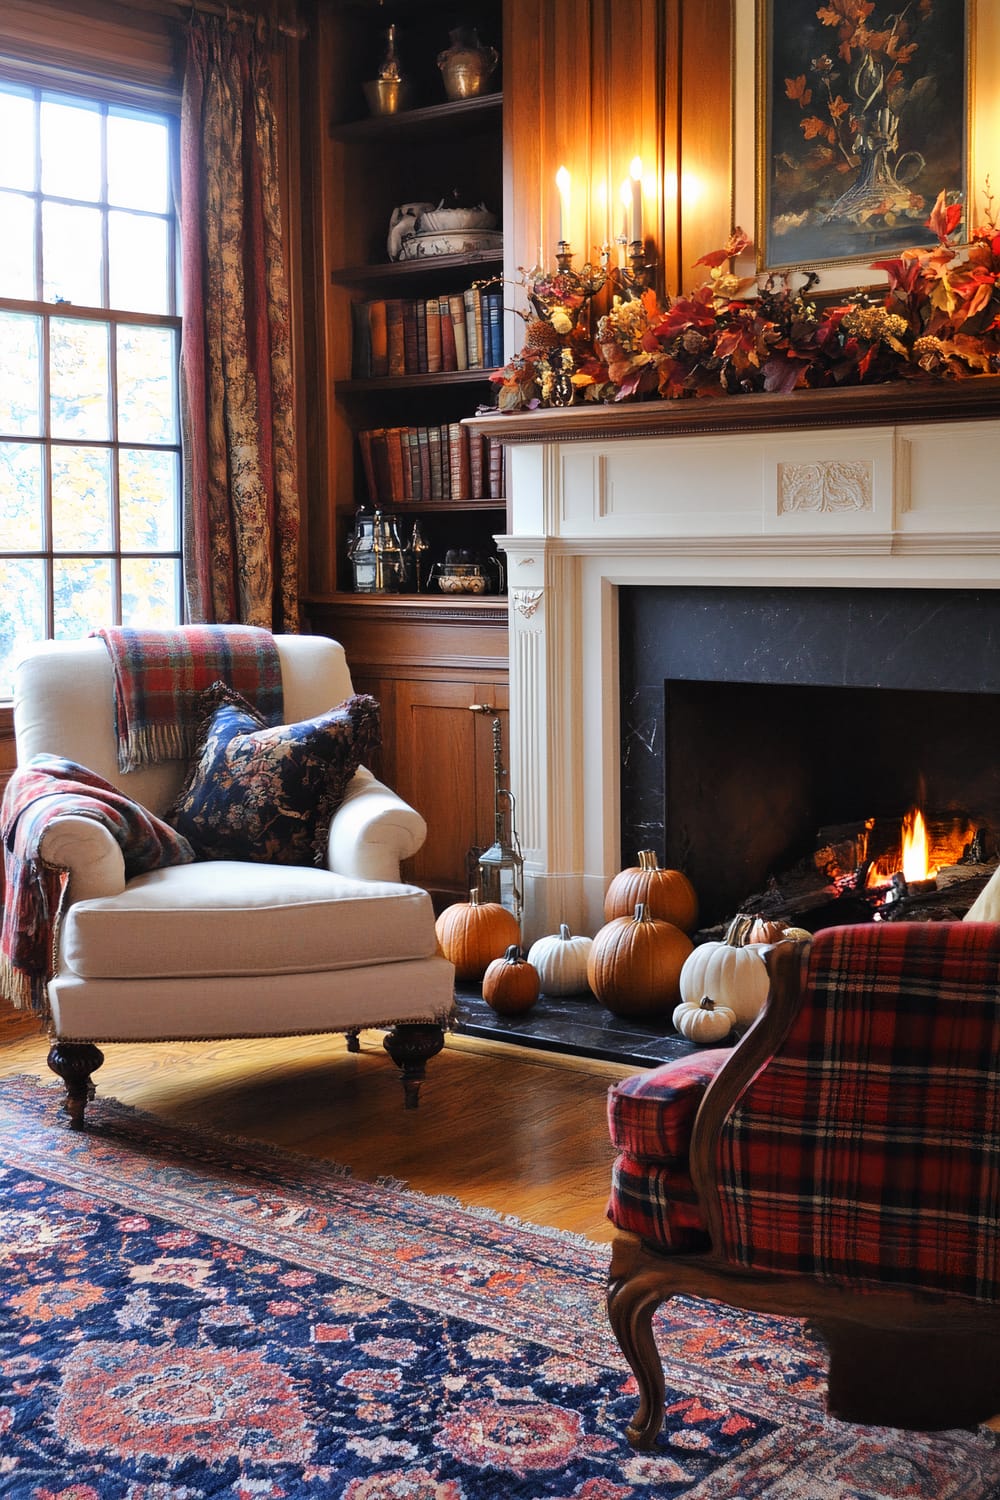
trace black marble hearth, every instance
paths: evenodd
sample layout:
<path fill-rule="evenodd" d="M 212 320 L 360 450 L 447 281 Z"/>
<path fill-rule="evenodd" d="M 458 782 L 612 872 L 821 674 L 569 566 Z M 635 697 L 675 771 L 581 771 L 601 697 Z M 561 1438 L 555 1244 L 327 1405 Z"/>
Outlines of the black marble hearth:
<path fill-rule="evenodd" d="M 634 864 L 638 850 L 647 846 L 690 875 L 702 901 L 702 925 L 726 920 L 769 876 L 811 852 L 818 828 L 873 816 L 901 816 L 914 801 L 942 815 L 963 812 L 1000 828 L 1000 590 L 651 586 L 620 589 L 622 775 L 621 780 L 622 865 Z"/>
<path fill-rule="evenodd" d="M 674 1032 L 668 1020 L 659 1027 L 615 1017 L 591 995 L 564 997 L 540 996 L 535 1006 L 521 1017 L 501 1017 L 482 998 L 480 986 L 456 985 L 457 1031 L 464 1034 L 528 1047 L 632 1065 L 639 1071 L 690 1053 L 695 1046 Z"/>

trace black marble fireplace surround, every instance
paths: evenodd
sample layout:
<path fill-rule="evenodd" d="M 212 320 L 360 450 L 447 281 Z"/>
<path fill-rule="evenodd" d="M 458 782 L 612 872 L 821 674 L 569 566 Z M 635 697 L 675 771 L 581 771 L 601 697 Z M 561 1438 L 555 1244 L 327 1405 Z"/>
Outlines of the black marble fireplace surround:
<path fill-rule="evenodd" d="M 669 865 L 685 869 L 699 892 L 703 926 L 726 920 L 769 876 L 813 850 L 817 828 L 870 816 L 900 817 L 916 799 L 935 814 L 962 811 L 1000 828 L 1000 590 L 850 588 L 633 586 L 619 589 L 621 712 L 621 852 L 623 865 L 633 864 L 641 847 L 659 851 Z"/>

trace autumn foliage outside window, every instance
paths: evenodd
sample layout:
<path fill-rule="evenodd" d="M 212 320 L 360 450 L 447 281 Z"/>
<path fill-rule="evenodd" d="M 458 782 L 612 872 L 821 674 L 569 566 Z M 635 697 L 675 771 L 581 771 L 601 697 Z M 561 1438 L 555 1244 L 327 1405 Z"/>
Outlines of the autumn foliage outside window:
<path fill-rule="evenodd" d="M 0 698 L 9 695 L 11 664 L 22 644 L 45 637 L 70 638 L 107 623 L 162 626 L 178 623 L 182 605 L 180 549 L 180 450 L 177 390 L 176 228 L 171 189 L 175 122 L 162 113 L 0 80 L 0 337 L 5 354 L 0 366 Z"/>

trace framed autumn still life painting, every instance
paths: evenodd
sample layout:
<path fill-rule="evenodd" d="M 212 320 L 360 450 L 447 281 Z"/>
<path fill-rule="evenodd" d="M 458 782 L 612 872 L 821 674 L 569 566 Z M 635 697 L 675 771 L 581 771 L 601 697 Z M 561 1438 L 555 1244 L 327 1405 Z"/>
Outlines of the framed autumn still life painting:
<path fill-rule="evenodd" d="M 757 0 L 757 249 L 759 270 L 861 262 L 934 243 L 934 233 L 925 223 L 941 190 L 964 210 L 956 233 L 967 232 L 964 216 L 969 194 L 973 0 Z"/>

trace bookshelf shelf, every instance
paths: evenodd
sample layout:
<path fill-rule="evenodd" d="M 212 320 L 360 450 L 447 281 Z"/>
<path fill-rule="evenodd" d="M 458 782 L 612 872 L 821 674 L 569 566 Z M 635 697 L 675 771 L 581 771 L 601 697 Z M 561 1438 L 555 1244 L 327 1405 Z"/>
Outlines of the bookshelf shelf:
<path fill-rule="evenodd" d="M 492 368 L 461 371 L 424 372 L 398 376 L 355 378 L 337 382 L 337 392 L 343 394 L 387 395 L 395 391 L 410 390 L 455 385 L 480 384 L 488 381 L 493 372 Z"/>
<path fill-rule="evenodd" d="M 486 279 L 494 274 L 499 279 L 503 266 L 502 254 L 491 250 L 482 250 L 464 254 L 449 254 L 403 261 L 389 261 L 334 269 L 331 274 L 333 284 L 358 290 L 375 289 L 398 283 L 402 294 L 408 283 L 432 286 L 454 281 L 456 277 L 468 279 Z"/>
<path fill-rule="evenodd" d="M 502 93 L 496 92 L 461 101 L 455 101 L 402 111 L 393 115 L 371 116 L 332 125 L 330 133 L 332 139 L 345 144 L 387 143 L 418 140 L 425 143 L 453 139 L 471 130 L 500 129 L 503 100 Z"/>

